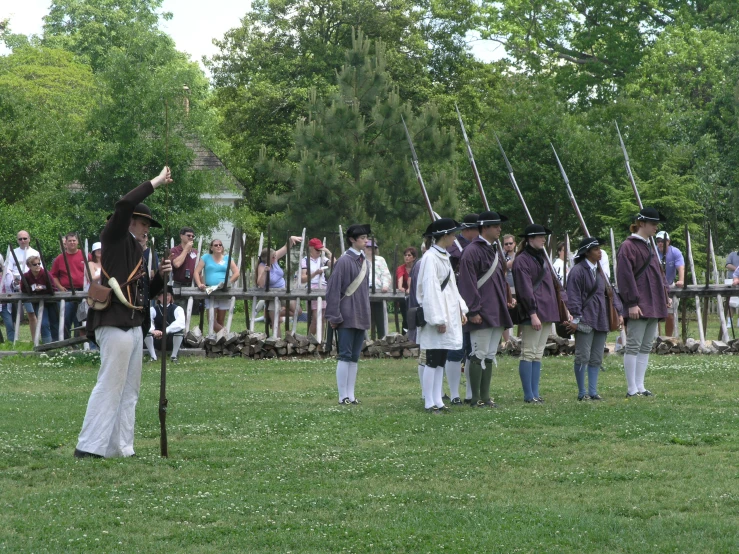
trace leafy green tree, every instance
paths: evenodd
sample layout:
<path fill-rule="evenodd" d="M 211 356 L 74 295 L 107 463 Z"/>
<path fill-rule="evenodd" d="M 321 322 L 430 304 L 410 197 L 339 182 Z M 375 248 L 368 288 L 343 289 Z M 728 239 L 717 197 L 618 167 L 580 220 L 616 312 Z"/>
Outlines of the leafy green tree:
<path fill-rule="evenodd" d="M 413 240 L 429 223 L 429 217 L 410 163 L 410 154 L 400 116 L 405 118 L 412 133 L 433 207 L 440 214 L 456 216 L 455 140 L 453 131 L 438 129 L 439 115 L 433 106 L 427 106 L 415 116 L 409 106 L 403 103 L 386 70 L 384 44 L 379 41 L 375 43 L 374 54 L 370 55 L 370 42 L 360 30 L 355 36 L 353 48 L 346 53 L 346 62 L 337 76 L 337 91 L 326 104 L 315 94 L 311 97 L 306 118 L 297 122 L 294 135 L 295 147 L 291 150 L 288 163 L 267 159 L 265 150 L 260 168 L 266 178 L 285 182 L 290 191 L 275 198 L 276 208 L 284 210 L 284 225 L 294 229 L 306 227 L 319 234 L 333 234 L 340 223 L 368 222 L 372 224 L 377 235 L 385 244 Z"/>

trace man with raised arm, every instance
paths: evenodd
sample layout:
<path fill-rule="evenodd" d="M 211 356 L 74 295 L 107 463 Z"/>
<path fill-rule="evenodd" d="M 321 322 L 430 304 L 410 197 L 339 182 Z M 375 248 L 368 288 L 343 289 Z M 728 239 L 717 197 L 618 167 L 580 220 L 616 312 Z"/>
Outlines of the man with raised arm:
<path fill-rule="evenodd" d="M 144 329 L 148 330 L 150 326 L 149 300 L 151 295 L 157 295 L 164 287 L 163 275 L 171 270 L 171 261 L 164 260 L 152 282 L 144 269 L 143 251 L 138 240 L 153 227 L 161 227 L 143 201 L 161 185 L 172 182 L 169 168 L 165 167 L 158 176 L 138 186 L 118 201 L 101 234 L 102 250 L 102 286 L 108 286 L 113 277 L 120 286 L 109 307 L 103 311 L 90 310 L 87 321 L 87 334 L 95 339 L 100 348 L 101 364 L 96 383 L 89 400 L 85 417 L 74 456 L 79 458 L 126 457 L 135 456 L 133 447 L 135 414 L 141 379 Z"/>

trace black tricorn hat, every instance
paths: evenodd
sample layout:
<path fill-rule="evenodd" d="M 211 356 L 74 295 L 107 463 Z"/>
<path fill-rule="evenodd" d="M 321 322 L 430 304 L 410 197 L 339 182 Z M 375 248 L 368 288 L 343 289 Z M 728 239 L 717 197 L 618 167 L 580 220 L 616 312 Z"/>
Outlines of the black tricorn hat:
<path fill-rule="evenodd" d="M 519 238 L 525 238 L 534 236 L 549 235 L 553 232 L 545 227 L 541 225 L 537 224 L 529 224 L 524 230 L 523 234 L 518 235 Z"/>
<path fill-rule="evenodd" d="M 504 215 L 494 211 L 486 211 L 479 214 L 477 224 L 479 226 L 488 226 L 501 224 L 503 222 L 508 221 L 508 217 Z"/>
<path fill-rule="evenodd" d="M 355 224 L 348 227 L 346 231 L 347 238 L 356 238 L 362 235 L 370 235 L 372 232 L 369 224 Z"/>
<path fill-rule="evenodd" d="M 149 220 L 151 227 L 157 228 L 161 228 L 163 226 L 152 217 L 151 209 L 143 203 L 140 203 L 135 206 L 132 216 L 144 218 Z M 106 218 L 109 219 L 113 216 L 111 214 Z"/>
<path fill-rule="evenodd" d="M 656 208 L 649 207 L 641 209 L 634 219 L 644 221 L 656 222 L 657 223 L 666 221 L 666 217 L 655 209 Z"/>
<path fill-rule="evenodd" d="M 478 214 L 472 213 L 464 216 L 463 220 L 460 226 L 464 229 L 467 228 L 476 228 L 478 225 L 478 218 L 479 218 Z"/>
<path fill-rule="evenodd" d="M 575 254 L 574 259 L 576 263 L 586 255 L 589 250 L 596 246 L 606 244 L 605 240 L 601 238 L 591 237 L 586 237 L 581 240 L 577 250 Z"/>
<path fill-rule="evenodd" d="M 438 237 L 453 233 L 457 231 L 461 228 L 459 223 L 453 219 L 449 218 L 442 218 L 436 220 L 429 225 L 426 230 L 424 236 Z"/>

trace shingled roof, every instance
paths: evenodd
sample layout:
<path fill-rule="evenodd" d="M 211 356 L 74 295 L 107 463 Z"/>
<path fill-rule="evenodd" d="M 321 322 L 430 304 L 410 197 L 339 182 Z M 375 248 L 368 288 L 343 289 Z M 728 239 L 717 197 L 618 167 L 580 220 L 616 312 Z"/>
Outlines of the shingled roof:
<path fill-rule="evenodd" d="M 186 145 L 192 150 L 195 155 L 189 169 L 193 171 L 208 170 L 208 171 L 217 170 L 223 171 L 226 175 L 230 184 L 237 187 L 239 190 L 243 190 L 243 186 L 227 168 L 214 152 L 200 143 L 199 139 L 193 138 L 186 141 Z"/>

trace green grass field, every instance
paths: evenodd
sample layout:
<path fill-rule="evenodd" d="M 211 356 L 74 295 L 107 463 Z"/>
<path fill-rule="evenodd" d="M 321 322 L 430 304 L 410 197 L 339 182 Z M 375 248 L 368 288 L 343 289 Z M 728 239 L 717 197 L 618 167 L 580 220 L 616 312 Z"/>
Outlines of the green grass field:
<path fill-rule="evenodd" d="M 604 403 L 577 402 L 570 358 L 545 359 L 542 386 L 545 405 L 524 405 L 514 359 L 502 358 L 493 378 L 498 410 L 453 409 L 451 415 L 433 416 L 423 412 L 414 361 L 370 361 L 361 363 L 358 385 L 362 406 L 339 407 L 335 395 L 334 361 L 185 360 L 169 369 L 169 459 L 160 459 L 157 408 L 159 369 L 157 364 L 145 364 L 136 433 L 136 459 L 78 460 L 71 457 L 98 367 L 66 357 L 45 360 L 9 358 L 0 360 L 0 550 L 11 552 L 647 552 L 739 552 L 739 384 L 736 357 L 654 357 L 646 382 L 657 397 L 626 400 L 620 356 L 607 357 L 600 388 Z"/>

